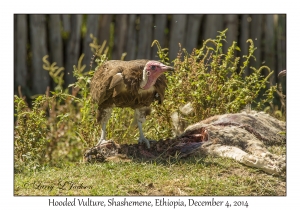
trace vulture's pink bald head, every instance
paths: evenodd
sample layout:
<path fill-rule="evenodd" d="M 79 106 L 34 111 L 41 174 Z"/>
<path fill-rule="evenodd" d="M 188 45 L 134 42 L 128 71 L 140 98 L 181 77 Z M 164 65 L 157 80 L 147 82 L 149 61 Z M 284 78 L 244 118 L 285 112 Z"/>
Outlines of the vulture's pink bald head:
<path fill-rule="evenodd" d="M 143 81 L 141 85 L 141 88 L 145 90 L 149 89 L 150 87 L 154 85 L 158 77 L 165 72 L 174 70 L 174 68 L 163 64 L 157 61 L 148 61 L 145 66 L 145 67 L 143 71 Z"/>

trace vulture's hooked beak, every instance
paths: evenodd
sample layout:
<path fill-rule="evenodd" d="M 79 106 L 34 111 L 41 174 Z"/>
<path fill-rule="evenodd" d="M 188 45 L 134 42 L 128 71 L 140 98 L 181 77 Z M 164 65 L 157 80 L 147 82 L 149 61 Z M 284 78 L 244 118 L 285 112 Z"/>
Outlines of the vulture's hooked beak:
<path fill-rule="evenodd" d="M 162 64 L 160 65 L 162 69 L 162 70 L 167 71 L 174 71 L 174 68 L 173 67 Z"/>

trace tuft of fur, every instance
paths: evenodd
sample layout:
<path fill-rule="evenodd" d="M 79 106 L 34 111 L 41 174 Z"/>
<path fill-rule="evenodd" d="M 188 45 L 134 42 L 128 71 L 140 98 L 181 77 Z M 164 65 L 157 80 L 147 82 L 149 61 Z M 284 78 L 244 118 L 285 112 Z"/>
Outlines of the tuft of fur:
<path fill-rule="evenodd" d="M 179 136 L 183 133 L 185 129 L 188 125 L 188 123 L 184 118 L 184 117 L 189 115 L 193 113 L 194 109 L 191 102 L 188 102 L 188 103 L 178 108 L 180 112 L 175 112 L 171 114 L 171 118 L 173 126 L 173 132 L 174 136 Z"/>
<path fill-rule="evenodd" d="M 190 114 L 194 111 L 194 109 L 191 102 L 189 102 L 183 106 L 182 106 L 178 109 L 180 110 L 182 114 L 186 115 L 186 116 Z"/>

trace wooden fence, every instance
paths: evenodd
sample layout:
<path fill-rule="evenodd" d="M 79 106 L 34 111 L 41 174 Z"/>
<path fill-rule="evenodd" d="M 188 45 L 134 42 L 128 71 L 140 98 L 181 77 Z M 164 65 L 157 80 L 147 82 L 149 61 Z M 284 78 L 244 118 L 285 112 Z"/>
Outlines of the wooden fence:
<path fill-rule="evenodd" d="M 58 66 L 65 66 L 65 86 L 74 82 L 72 66 L 77 64 L 78 59 L 83 52 L 85 56 L 83 62 L 88 68 L 92 54 L 89 45 L 92 41 L 90 33 L 97 37 L 99 44 L 107 39 L 111 59 L 121 59 L 122 53 L 127 52 L 125 60 L 144 58 L 151 59 L 156 59 L 157 47 L 150 47 L 153 40 L 157 39 L 163 48 L 169 48 L 169 56 L 171 60 L 175 59 L 179 48 L 178 42 L 190 53 L 193 48 L 200 47 L 206 38 L 215 38 L 218 32 L 228 28 L 225 48 L 231 45 L 233 41 L 237 41 L 241 50 L 240 55 L 248 55 L 248 44 L 245 40 L 252 38 L 257 49 L 255 53 L 256 61 L 255 66 L 266 65 L 276 72 L 270 80 L 273 84 L 278 83 L 277 73 L 286 68 L 286 15 L 282 14 L 252 15 L 245 14 L 241 15 L 235 14 L 230 15 L 212 14 L 208 15 L 198 14 L 189 15 L 181 14 L 168 15 L 164 14 L 155 15 L 145 14 L 141 15 L 133 14 L 128 15 L 124 14 L 117 15 L 109 14 L 98 15 L 94 14 L 85 15 L 79 14 L 65 15 L 53 14 L 49 15 L 43 14 L 15 14 L 14 19 L 14 87 L 16 92 L 18 86 L 22 86 L 23 94 L 30 95 L 44 93 L 47 87 L 52 85 L 47 71 L 43 70 L 42 56 L 48 55 L 51 62 L 57 62 Z"/>

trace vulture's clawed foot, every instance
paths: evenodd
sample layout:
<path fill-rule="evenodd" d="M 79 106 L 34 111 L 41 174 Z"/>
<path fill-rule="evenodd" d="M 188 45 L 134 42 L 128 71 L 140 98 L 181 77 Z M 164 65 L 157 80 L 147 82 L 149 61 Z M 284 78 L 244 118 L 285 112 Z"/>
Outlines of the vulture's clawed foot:
<path fill-rule="evenodd" d="M 143 137 L 139 137 L 139 138 L 138 142 L 142 144 L 143 143 L 145 143 L 148 149 L 150 148 L 150 142 L 153 140 L 148 140 L 147 138 Z"/>
<path fill-rule="evenodd" d="M 100 144 L 104 144 L 110 142 L 104 139 L 101 139 L 101 137 L 96 145 L 96 147 L 102 145 Z"/>

